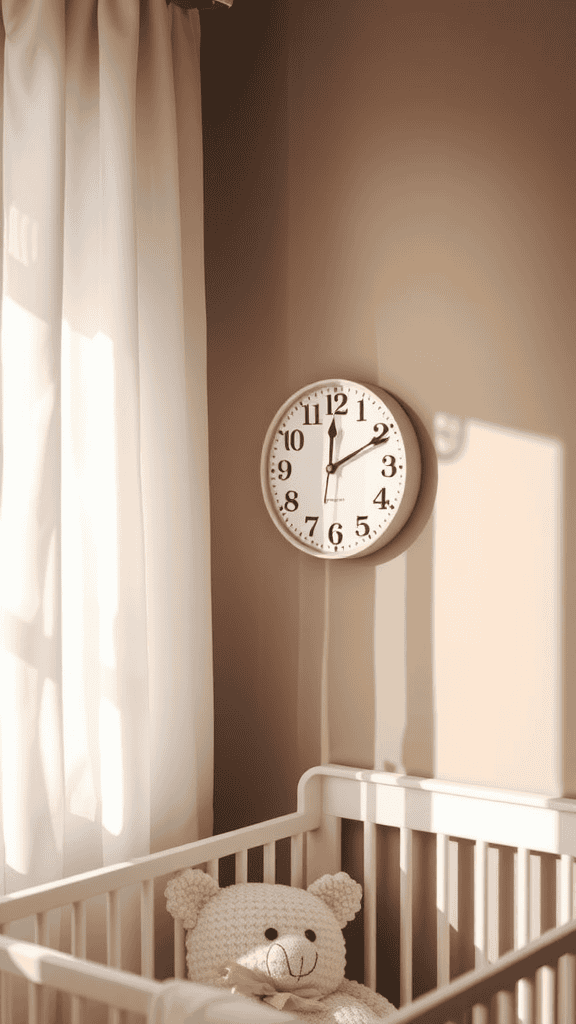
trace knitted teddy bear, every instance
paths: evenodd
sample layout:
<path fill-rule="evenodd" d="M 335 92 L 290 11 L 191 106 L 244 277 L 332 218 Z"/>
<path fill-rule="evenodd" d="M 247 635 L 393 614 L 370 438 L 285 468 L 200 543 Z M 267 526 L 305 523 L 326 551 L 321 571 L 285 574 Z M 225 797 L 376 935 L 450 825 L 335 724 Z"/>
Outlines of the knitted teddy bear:
<path fill-rule="evenodd" d="M 182 920 L 186 933 L 188 978 L 199 983 L 230 987 L 233 991 L 260 999 L 297 1017 L 307 1018 L 308 1024 L 373 1024 L 394 1010 L 388 1000 L 360 983 L 343 978 L 346 960 L 343 927 L 354 918 L 361 905 L 361 886 L 343 872 L 322 876 L 305 890 L 280 884 L 242 883 L 220 888 L 217 882 L 200 869 L 187 869 L 169 882 L 165 891 L 168 909 L 174 918 Z"/>

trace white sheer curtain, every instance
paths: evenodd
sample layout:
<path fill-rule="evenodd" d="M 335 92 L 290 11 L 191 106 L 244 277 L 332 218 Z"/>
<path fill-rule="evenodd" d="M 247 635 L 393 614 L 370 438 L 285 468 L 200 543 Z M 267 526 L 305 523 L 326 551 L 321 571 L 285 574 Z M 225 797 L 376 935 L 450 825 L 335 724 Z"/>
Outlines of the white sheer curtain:
<path fill-rule="evenodd" d="M 210 832 L 212 799 L 212 700 L 201 134 L 198 15 L 158 0 L 3 0 L 3 206 L 4 228 L 1 354 L 0 655 L 0 890 L 7 892 L 194 839 Z"/>

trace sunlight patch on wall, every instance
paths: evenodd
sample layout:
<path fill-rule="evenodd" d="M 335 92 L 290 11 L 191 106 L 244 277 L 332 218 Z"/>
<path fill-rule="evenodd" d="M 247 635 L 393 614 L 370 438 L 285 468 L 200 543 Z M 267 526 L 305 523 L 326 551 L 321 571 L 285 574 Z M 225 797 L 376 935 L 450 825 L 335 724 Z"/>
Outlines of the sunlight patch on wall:
<path fill-rule="evenodd" d="M 560 792 L 561 635 L 562 445 L 555 439 L 504 429 L 476 420 L 458 421 L 441 413 L 436 420 L 439 478 L 434 527 L 433 632 L 436 720 L 436 775 L 553 794 Z"/>

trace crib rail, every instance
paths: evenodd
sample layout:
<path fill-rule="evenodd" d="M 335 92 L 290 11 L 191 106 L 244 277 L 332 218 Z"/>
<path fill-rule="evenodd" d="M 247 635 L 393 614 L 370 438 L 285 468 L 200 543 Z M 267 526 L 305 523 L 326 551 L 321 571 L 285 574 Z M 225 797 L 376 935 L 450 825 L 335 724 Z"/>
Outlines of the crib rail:
<path fill-rule="evenodd" d="M 269 847 L 281 839 L 297 836 L 318 826 L 319 815 L 316 809 L 308 809 L 258 824 L 129 861 L 37 886 L 0 898 L 0 926 L 33 915 L 39 915 L 68 904 L 80 904 L 96 895 L 111 893 L 128 886 L 148 883 L 153 879 L 190 867 L 206 864 L 215 866 L 220 858 L 261 846 Z M 150 900 L 150 886 L 144 890 L 143 899 L 147 904 Z M 112 905 L 111 916 L 115 917 L 115 909 Z M 298 878 L 291 884 L 299 884 Z"/>
<path fill-rule="evenodd" d="M 401 1009 L 389 1018 L 390 1024 L 438 1024 L 465 1019 L 466 1011 L 473 1010 L 472 1020 L 479 1023 L 488 1021 L 490 1013 L 496 1024 L 531 1024 L 536 1018 L 533 999 L 528 1007 L 522 996 L 527 990 L 533 994 L 537 971 L 544 970 L 550 971 L 554 984 L 550 988 L 551 999 L 538 1019 L 561 1024 L 574 1024 L 576 1017 L 575 994 L 576 972 L 576 922 L 572 921 L 549 932 L 527 944 L 524 948 L 504 955 L 495 963 L 462 975 L 445 986 L 418 998 L 408 1006 Z M 524 1010 L 518 1004 L 524 1002 Z"/>
<path fill-rule="evenodd" d="M 67 993 L 79 999 L 104 1002 L 107 1007 L 139 1014 L 147 1020 L 153 1020 L 155 1008 L 162 1005 L 167 990 L 162 983 L 75 957 L 40 946 L 0 936 L 0 971 L 25 979 L 34 988 L 44 986 Z M 290 1024 L 292 1018 L 271 1008 L 211 987 L 195 985 L 189 982 L 179 982 L 179 990 L 185 994 L 189 990 L 189 1004 L 194 1013 L 194 1024 Z"/>
<path fill-rule="evenodd" d="M 284 839 L 291 839 L 290 883 L 300 887 L 303 883 L 304 834 L 318 826 L 320 810 L 317 805 L 266 822 L 201 840 L 176 848 L 27 889 L 0 899 L 0 938 L 6 942 L 8 929 L 32 918 L 34 923 L 33 935 L 24 933 L 42 948 L 50 946 L 50 913 L 70 908 L 70 955 L 85 962 L 88 955 L 90 916 L 98 897 L 105 899 L 105 967 L 119 970 L 124 968 L 145 980 L 154 979 L 157 950 L 157 925 L 155 907 L 155 881 L 187 867 L 202 866 L 218 880 L 220 859 L 234 854 L 237 881 L 248 880 L 248 850 L 263 848 L 264 881 L 275 882 L 275 844 Z M 128 889 L 139 886 L 140 963 L 134 962 L 134 914 L 128 923 L 128 944 L 122 934 L 127 917 L 123 913 L 123 900 Z M 173 966 L 168 968 L 176 980 L 185 978 L 185 934 L 181 921 L 169 919 L 173 934 Z M 11 978 L 0 976 L 0 1008 L 1 1024 L 11 1024 L 14 995 Z M 29 983 L 27 998 L 29 1024 L 45 1019 L 37 987 Z M 75 1024 L 83 1020 L 81 1000 L 72 990 L 70 997 L 70 1021 Z M 107 998 L 109 1024 L 119 1024 L 118 1012 Z M 135 1000 L 138 989 L 127 987 L 129 999 Z M 88 973 L 84 981 L 98 981 L 99 975 Z M 162 899 L 164 919 L 169 916 Z M 59 936 L 52 944 L 61 945 Z"/>

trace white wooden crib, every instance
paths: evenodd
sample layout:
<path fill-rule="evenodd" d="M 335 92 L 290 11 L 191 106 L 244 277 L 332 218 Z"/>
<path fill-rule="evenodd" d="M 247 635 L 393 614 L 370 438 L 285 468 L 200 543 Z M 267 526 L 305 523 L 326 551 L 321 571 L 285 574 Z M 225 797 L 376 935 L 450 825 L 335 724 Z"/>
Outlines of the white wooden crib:
<path fill-rule="evenodd" d="M 573 867 L 576 850 L 576 801 L 328 765 L 309 770 L 299 782 L 297 812 L 140 859 L 27 890 L 0 899 L 0 1024 L 20 1024 L 12 1006 L 25 988 L 25 1021 L 36 1024 L 54 1008 L 54 990 L 58 990 L 57 1019 L 75 1024 L 92 1018 L 95 1005 L 105 1006 L 113 1024 L 130 1011 L 150 1021 L 164 987 L 154 977 L 159 932 L 166 932 L 168 915 L 161 896 L 168 876 L 189 866 L 203 867 L 223 884 L 233 881 L 280 881 L 304 887 L 323 873 L 347 869 L 364 887 L 363 911 L 347 935 L 348 961 L 354 975 L 401 1006 L 389 1023 L 462 1021 L 550 1024 L 554 1021 L 576 1023 L 575 975 L 576 925 L 574 918 Z M 246 1003 L 215 991 L 204 996 L 194 1020 L 218 1024 L 246 1024 Z M 86 923 L 93 901 L 106 901 L 105 965 L 91 958 Z M 68 953 L 49 949 L 50 914 L 68 914 L 70 936 Z M 122 893 L 139 889 L 139 934 L 122 932 Z M 184 933 L 181 924 L 169 919 L 174 938 L 170 974 L 179 979 L 185 975 Z M 34 943 L 17 938 L 18 923 L 34 920 Z M 125 968 L 132 961 L 138 945 L 139 974 Z M 270 1024 L 279 1017 L 271 1010 Z"/>

